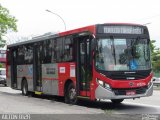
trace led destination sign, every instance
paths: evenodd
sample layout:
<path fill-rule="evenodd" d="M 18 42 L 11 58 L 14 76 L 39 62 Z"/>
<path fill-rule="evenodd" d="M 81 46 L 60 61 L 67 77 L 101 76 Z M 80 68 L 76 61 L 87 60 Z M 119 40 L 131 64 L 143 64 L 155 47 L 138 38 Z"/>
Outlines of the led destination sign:
<path fill-rule="evenodd" d="M 102 27 L 100 27 L 98 32 L 101 33 L 107 33 L 122 34 L 144 34 L 144 29 L 140 27 L 136 26 L 105 26 L 101 28 Z"/>

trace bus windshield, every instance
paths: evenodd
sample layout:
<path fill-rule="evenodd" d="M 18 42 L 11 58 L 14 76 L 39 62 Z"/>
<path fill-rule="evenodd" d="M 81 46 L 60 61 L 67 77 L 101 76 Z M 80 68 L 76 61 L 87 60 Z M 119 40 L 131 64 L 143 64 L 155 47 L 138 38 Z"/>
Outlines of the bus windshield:
<path fill-rule="evenodd" d="M 135 39 L 128 38 L 115 38 L 112 37 L 108 38 L 103 38 L 97 39 L 97 44 L 95 58 L 95 65 L 98 70 L 109 71 L 126 71 L 143 70 L 147 70 L 151 68 L 150 59 L 150 48 L 149 41 L 148 39 L 134 38 Z"/>

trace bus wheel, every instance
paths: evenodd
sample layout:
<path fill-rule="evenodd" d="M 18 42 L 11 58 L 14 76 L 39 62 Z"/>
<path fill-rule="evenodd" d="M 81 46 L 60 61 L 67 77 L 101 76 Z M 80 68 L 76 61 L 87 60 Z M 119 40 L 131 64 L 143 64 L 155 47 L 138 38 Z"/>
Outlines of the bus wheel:
<path fill-rule="evenodd" d="M 22 95 L 27 96 L 28 94 L 28 85 L 26 80 L 23 80 L 22 83 Z"/>
<path fill-rule="evenodd" d="M 70 83 L 67 89 L 65 97 L 65 102 L 69 104 L 76 104 L 77 102 L 76 90 L 73 83 Z"/>
<path fill-rule="evenodd" d="M 120 104 L 124 99 L 111 99 L 112 103 L 116 104 Z"/>

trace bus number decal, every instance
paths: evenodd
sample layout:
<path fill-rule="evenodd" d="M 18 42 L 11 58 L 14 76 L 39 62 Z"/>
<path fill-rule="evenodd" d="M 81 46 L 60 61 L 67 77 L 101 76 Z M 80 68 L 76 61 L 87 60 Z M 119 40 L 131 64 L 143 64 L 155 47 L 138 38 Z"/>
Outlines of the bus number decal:
<path fill-rule="evenodd" d="M 65 67 L 60 67 L 60 73 L 65 73 Z"/>

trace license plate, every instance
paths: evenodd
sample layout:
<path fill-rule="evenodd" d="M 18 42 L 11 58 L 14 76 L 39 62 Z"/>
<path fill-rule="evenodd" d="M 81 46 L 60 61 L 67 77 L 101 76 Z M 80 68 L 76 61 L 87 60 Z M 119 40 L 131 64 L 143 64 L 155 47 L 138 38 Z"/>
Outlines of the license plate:
<path fill-rule="evenodd" d="M 136 95 L 136 91 L 126 91 L 126 95 Z"/>

